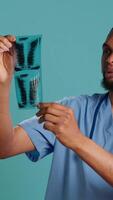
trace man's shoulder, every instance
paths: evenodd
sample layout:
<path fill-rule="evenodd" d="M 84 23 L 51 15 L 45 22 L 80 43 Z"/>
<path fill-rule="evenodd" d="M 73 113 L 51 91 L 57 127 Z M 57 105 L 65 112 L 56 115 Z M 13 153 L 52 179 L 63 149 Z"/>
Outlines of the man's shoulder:
<path fill-rule="evenodd" d="M 56 102 L 61 104 L 63 105 L 72 106 L 76 104 L 79 105 L 83 105 L 83 106 L 87 104 L 95 104 L 99 102 L 106 94 L 107 93 L 95 93 L 90 95 L 88 94 L 84 94 L 77 96 L 71 96 L 65 97 L 62 99 Z"/>

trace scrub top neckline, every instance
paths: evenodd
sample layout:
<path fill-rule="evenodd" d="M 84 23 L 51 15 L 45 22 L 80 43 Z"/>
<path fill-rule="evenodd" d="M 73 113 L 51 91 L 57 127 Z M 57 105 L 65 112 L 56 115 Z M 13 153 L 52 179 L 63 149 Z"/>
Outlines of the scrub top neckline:
<path fill-rule="evenodd" d="M 107 106 L 106 113 L 105 113 L 107 117 L 106 118 L 107 127 L 106 128 L 108 129 L 106 129 L 108 133 L 109 131 L 110 135 L 113 131 L 113 115 L 111 103 L 109 95 L 109 92 L 108 95 L 106 102 L 107 100 L 106 104 L 107 102 Z"/>

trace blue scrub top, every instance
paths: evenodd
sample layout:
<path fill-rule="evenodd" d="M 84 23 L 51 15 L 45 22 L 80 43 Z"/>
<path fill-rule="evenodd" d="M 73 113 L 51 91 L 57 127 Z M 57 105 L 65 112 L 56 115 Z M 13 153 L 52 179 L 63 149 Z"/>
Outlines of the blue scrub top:
<path fill-rule="evenodd" d="M 35 116 L 31 118 L 23 121 L 19 125 L 23 127 L 31 139 L 37 150 L 31 152 L 27 152 L 26 155 L 34 162 L 42 158 L 51 153 L 53 153 L 53 157 L 52 164 L 50 172 L 48 184 L 45 197 L 45 200 L 107 200 L 113 200 L 113 188 L 102 178 L 89 166 L 85 162 L 81 160 L 77 154 L 70 149 L 67 148 L 58 141 L 53 133 L 44 129 L 43 127 L 43 123 L 41 124 L 38 123 L 38 118 Z M 92 140 L 102 147 L 108 151 L 112 153 L 113 151 L 113 122 L 111 106 L 110 100 L 107 94 L 95 94 L 91 96 L 86 95 L 82 95 L 78 97 L 67 97 L 57 102 L 70 107 L 73 109 L 73 110 L 80 129 L 87 137 L 91 136 Z"/>

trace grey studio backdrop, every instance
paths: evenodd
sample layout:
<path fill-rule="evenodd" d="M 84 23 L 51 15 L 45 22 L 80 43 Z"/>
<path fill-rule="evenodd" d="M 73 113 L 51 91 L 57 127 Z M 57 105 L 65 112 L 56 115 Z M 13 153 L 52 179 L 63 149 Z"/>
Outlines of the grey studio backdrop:
<path fill-rule="evenodd" d="M 12 34 L 16 35 L 37 34 L 37 33 L 42 34 L 42 70 L 43 92 L 43 97 L 44 101 L 52 101 L 60 99 L 66 96 L 71 96 L 83 94 L 103 93 L 105 91 L 100 87 L 101 75 L 100 64 L 101 46 L 109 30 L 113 24 L 113 11 L 112 13 L 113 4 L 112 0 L 105 1 L 101 0 L 85 0 L 87 1 L 79 0 L 35 0 L 29 1 L 25 0 L 15 1 L 17 0 L 4 1 L 0 0 L 0 34 L 3 35 Z M 0 200 L 43 200 L 46 188 L 52 159 L 52 155 L 50 155 L 36 163 L 32 163 L 24 154 L 3 160 L 0 160 Z M 37 109 L 27 110 L 19 110 L 17 105 L 15 92 L 14 79 L 12 81 L 10 97 L 10 109 L 14 127 L 19 122 L 34 115 Z"/>

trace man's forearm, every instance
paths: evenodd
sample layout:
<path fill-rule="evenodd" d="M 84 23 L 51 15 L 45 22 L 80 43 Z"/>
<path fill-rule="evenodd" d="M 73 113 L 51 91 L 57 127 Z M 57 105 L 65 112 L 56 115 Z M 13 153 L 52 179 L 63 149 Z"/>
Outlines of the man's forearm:
<path fill-rule="evenodd" d="M 83 160 L 89 165 L 102 177 L 111 185 L 113 186 L 113 155 L 105 150 L 90 139 L 82 134 L 79 134 L 77 138 L 75 139 L 75 143 L 73 142 L 72 146 L 72 150 L 76 152 L 82 160 Z"/>
<path fill-rule="evenodd" d="M 13 128 L 12 121 L 10 116 L 9 101 L 9 89 L 6 89 L 2 87 L 0 87 L 0 93 L 1 91 L 0 98 L 0 159 L 4 153 L 8 150 L 11 139 L 12 141 L 13 133 Z"/>

